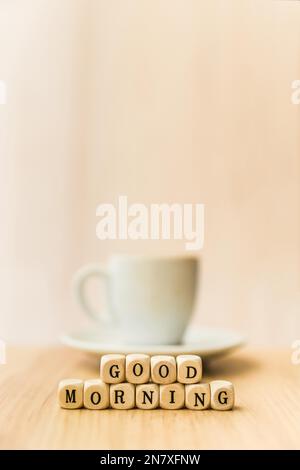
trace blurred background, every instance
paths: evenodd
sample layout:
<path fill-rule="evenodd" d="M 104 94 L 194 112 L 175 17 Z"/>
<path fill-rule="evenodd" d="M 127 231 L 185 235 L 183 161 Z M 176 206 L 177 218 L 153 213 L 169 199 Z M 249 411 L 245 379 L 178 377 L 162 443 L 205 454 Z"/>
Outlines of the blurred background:
<path fill-rule="evenodd" d="M 289 345 L 300 336 L 300 150 L 299 128 L 300 106 L 291 104 L 291 82 L 300 78 L 300 1 L 262 0 L 0 0 L 0 79 L 7 83 L 7 105 L 0 105 L 0 337 L 14 343 L 48 343 L 56 341 L 61 332 L 76 329 L 83 316 L 71 297 L 70 281 L 75 270 L 88 261 L 105 262 L 113 252 L 175 254 L 185 249 L 182 241 L 99 241 L 96 237 L 96 206 L 103 202 L 116 203 L 120 194 L 127 195 L 130 202 L 151 203 L 196 202 L 205 204 L 205 246 L 200 254 L 203 264 L 200 292 L 193 322 L 205 325 L 225 326 L 244 332 L 254 344 Z"/>

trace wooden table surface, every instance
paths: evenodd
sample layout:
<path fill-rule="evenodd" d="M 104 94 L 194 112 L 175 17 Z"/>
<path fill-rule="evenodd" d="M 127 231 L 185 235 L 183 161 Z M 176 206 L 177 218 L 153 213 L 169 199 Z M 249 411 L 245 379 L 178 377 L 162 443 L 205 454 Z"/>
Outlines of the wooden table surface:
<path fill-rule="evenodd" d="M 246 349 L 226 358 L 215 361 L 206 368 L 205 379 L 222 378 L 232 380 L 236 387 L 237 405 L 234 411 L 220 412 L 210 410 L 197 412 L 188 410 L 169 411 L 159 410 L 148 411 L 136 410 L 121 411 L 113 410 L 94 411 L 86 410 L 61 410 L 56 403 L 56 388 L 59 380 L 68 377 L 90 378 L 98 375 L 98 359 L 79 352 L 58 347 L 49 349 L 15 348 L 7 351 L 7 364 L 0 367 L 0 449 L 196 449 L 284 449 L 300 449 L 300 366 L 291 365 L 291 351 Z"/>

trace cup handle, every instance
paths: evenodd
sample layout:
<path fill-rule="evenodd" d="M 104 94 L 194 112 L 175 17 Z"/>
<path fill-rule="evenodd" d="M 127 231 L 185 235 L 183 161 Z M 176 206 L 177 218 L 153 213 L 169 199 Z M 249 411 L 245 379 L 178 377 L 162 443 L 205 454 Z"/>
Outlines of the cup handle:
<path fill-rule="evenodd" d="M 111 319 L 107 318 L 101 313 L 92 308 L 88 300 L 85 289 L 88 281 L 91 277 L 98 277 L 107 282 L 109 277 L 108 273 L 105 267 L 99 265 L 93 264 L 89 264 L 79 269 L 75 274 L 73 280 L 73 291 L 76 299 L 78 303 L 84 312 L 89 316 L 95 320 L 99 321 L 103 324 L 107 325 L 112 323 Z"/>

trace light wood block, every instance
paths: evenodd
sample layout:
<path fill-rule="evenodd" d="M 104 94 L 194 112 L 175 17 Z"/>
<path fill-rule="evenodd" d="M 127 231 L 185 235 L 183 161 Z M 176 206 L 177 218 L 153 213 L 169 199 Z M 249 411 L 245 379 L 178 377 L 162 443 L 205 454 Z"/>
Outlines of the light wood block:
<path fill-rule="evenodd" d="M 211 408 L 215 410 L 225 411 L 233 409 L 235 399 L 234 388 L 232 383 L 228 381 L 221 380 L 217 380 L 210 383 L 211 395 Z"/>
<path fill-rule="evenodd" d="M 136 385 L 136 407 L 140 409 L 150 410 L 159 407 L 159 385 L 152 383 L 148 383 L 146 384 Z"/>
<path fill-rule="evenodd" d="M 162 355 L 159 355 L 151 357 L 151 378 L 154 383 L 161 384 L 170 384 L 176 382 L 176 362 L 173 356 Z"/>
<path fill-rule="evenodd" d="M 101 356 L 100 367 L 100 377 L 103 382 L 110 384 L 114 384 L 124 382 L 125 378 L 125 355 L 119 354 L 109 354 Z"/>
<path fill-rule="evenodd" d="M 202 361 L 200 356 L 196 355 L 180 355 L 176 357 L 177 369 L 177 381 L 184 384 L 195 384 L 200 382 L 202 378 Z"/>
<path fill-rule="evenodd" d="M 110 385 L 110 404 L 112 408 L 120 410 L 124 410 L 131 409 L 135 407 L 135 385 L 128 383 L 122 383 Z"/>
<path fill-rule="evenodd" d="M 149 382 L 150 376 L 150 356 L 143 354 L 130 354 L 126 356 L 126 381 L 135 384 L 143 384 Z"/>
<path fill-rule="evenodd" d="M 84 384 L 82 380 L 78 379 L 66 379 L 59 382 L 58 389 L 58 402 L 60 407 L 68 409 L 77 409 L 83 407 L 83 390 Z"/>
<path fill-rule="evenodd" d="M 93 379 L 84 381 L 84 407 L 88 409 L 95 410 L 105 409 L 109 407 L 110 403 L 109 385 L 105 383 L 99 379 Z"/>
<path fill-rule="evenodd" d="M 160 385 L 160 407 L 164 409 L 173 410 L 179 409 L 184 407 L 185 401 L 185 386 L 180 383 L 171 383 L 173 384 Z"/>
<path fill-rule="evenodd" d="M 186 408 L 193 410 L 202 410 L 206 409 L 210 407 L 210 385 L 206 383 L 196 384 L 185 385 L 185 404 Z"/>

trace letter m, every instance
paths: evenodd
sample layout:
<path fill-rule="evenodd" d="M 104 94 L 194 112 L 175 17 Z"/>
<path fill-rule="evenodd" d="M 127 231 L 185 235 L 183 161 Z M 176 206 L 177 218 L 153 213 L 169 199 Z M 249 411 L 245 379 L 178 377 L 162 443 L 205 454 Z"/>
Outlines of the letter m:
<path fill-rule="evenodd" d="M 69 389 L 66 389 L 66 403 L 76 403 L 76 390 L 74 389 L 73 388 L 71 392 Z"/>

